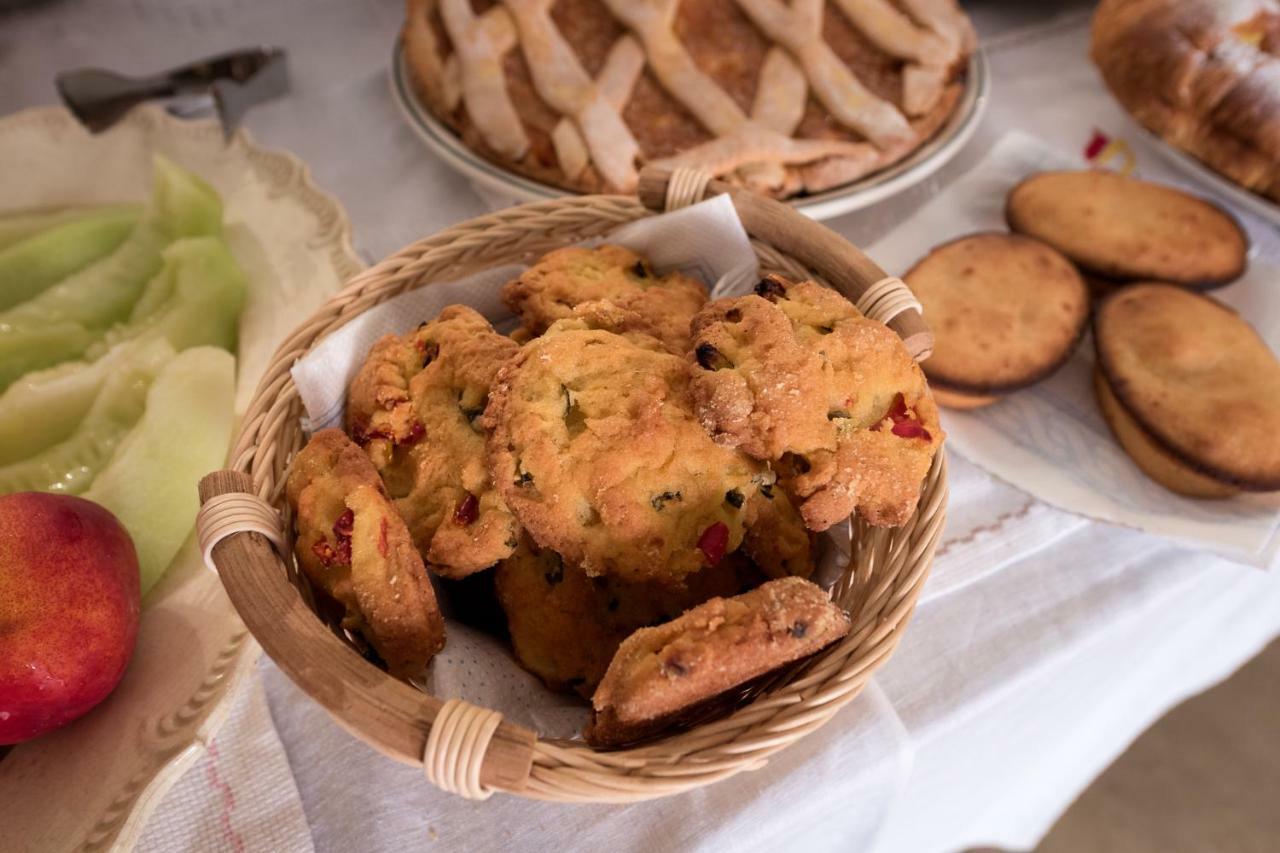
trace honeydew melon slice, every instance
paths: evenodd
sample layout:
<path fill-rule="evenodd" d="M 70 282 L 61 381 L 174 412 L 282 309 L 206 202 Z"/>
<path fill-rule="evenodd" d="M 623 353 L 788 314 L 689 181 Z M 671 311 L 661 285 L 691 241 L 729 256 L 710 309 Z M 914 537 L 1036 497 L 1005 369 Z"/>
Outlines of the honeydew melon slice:
<path fill-rule="evenodd" d="M 7 309 L 33 298 L 55 284 L 113 252 L 129 235 L 138 220 L 136 210 L 125 208 L 90 214 L 39 232 L 0 250 L 0 310 Z"/>
<path fill-rule="evenodd" d="M 113 512 L 131 534 L 139 558 L 142 593 L 146 593 L 161 576 L 191 531 L 198 508 L 197 483 L 201 476 L 222 466 L 229 446 L 234 420 L 234 358 L 226 351 L 211 347 L 198 347 L 181 352 L 157 377 L 147 396 L 145 414 L 85 495 Z"/>
<path fill-rule="evenodd" d="M 215 191 L 198 177 L 157 156 L 151 201 L 128 238 L 110 255 L 59 282 L 32 299 L 0 313 L 0 388 L 5 388 L 23 374 L 79 357 L 95 339 L 93 332 L 126 320 L 149 280 L 162 268 L 162 250 L 178 238 L 193 236 L 218 236 L 221 231 L 221 204 Z M 56 324 L 64 332 L 56 337 L 42 333 L 42 328 Z M 70 329 L 75 326 L 81 327 L 78 334 Z"/>
<path fill-rule="evenodd" d="M 0 249 L 4 249 L 46 230 L 53 228 L 91 216 L 109 213 L 131 213 L 135 220 L 141 212 L 141 204 L 119 204 L 85 207 L 55 208 L 17 212 L 0 216 Z"/>
<path fill-rule="evenodd" d="M 0 465 L 7 465 L 34 455 L 68 438 L 85 416 L 106 379 L 138 357 L 148 363 L 165 340 L 177 351 L 208 344 L 234 351 L 239 316 L 247 289 L 243 274 L 224 245 L 217 238 L 189 238 L 175 242 L 165 252 L 165 267 L 152 281 L 133 312 L 134 322 L 114 329 L 87 350 L 86 356 L 96 361 L 66 363 L 21 377 L 0 395 Z"/>
<path fill-rule="evenodd" d="M 148 285 L 132 313 L 128 324 L 115 327 L 87 352 L 88 357 L 94 358 L 120 342 L 145 337 L 165 337 L 179 350 L 202 345 L 217 346 L 234 352 L 237 342 L 238 320 L 246 298 L 247 284 L 243 273 L 223 242 L 216 238 L 188 238 L 174 243 L 164 251 L 165 267 Z"/>
<path fill-rule="evenodd" d="M 174 363 L 174 351 L 168 343 L 161 341 L 161 345 L 121 366 L 108 377 L 83 419 L 68 438 L 28 458 L 0 467 L 0 494 L 24 491 L 45 491 L 73 494 L 83 493 L 112 457 L 116 449 L 143 416 L 147 404 L 148 390 L 167 365 Z"/>
<path fill-rule="evenodd" d="M 132 370 L 138 365 L 155 374 L 174 354 L 176 349 L 162 338 L 142 338 L 121 344 L 93 363 L 74 362 L 26 375 L 0 395 L 0 465 L 8 465 L 31 457 L 69 438 L 85 418 L 109 378 L 119 373 Z"/>

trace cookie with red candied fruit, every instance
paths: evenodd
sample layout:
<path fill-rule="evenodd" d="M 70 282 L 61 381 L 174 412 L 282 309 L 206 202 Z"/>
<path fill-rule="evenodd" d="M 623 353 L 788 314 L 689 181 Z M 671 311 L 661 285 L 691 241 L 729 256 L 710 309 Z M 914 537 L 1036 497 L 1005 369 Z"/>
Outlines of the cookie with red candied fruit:
<path fill-rule="evenodd" d="M 943 438 L 936 407 L 922 372 L 895 333 L 886 326 L 865 317 L 840 294 L 812 282 L 791 283 L 778 275 L 761 280 L 754 295 L 711 302 L 694 318 L 691 387 L 700 422 L 722 444 L 737 447 L 754 458 L 770 462 L 810 529 L 821 532 L 855 512 L 873 525 L 894 526 L 907 521 L 918 502 L 922 481 Z"/>
<path fill-rule="evenodd" d="M 684 359 L 663 350 L 656 341 L 591 327 L 587 319 L 576 317 L 554 323 L 544 335 L 530 342 L 499 371 L 485 416 L 491 474 L 498 492 L 539 547 L 550 548 L 591 575 L 607 575 L 630 581 L 663 579 L 674 584 L 740 547 L 748 517 L 748 504 L 761 484 L 773 481 L 764 465 L 710 439 L 693 414 Z"/>
<path fill-rule="evenodd" d="M 395 676 L 405 678 L 420 675 L 445 642 L 445 626 L 427 572 L 404 524 L 387 497 L 377 473 L 367 456 L 338 429 L 318 431 L 291 463 L 285 491 L 297 524 L 296 553 L 299 566 L 314 588 L 344 608 L 343 627 L 364 636 Z"/>
<path fill-rule="evenodd" d="M 467 306 L 452 305 L 408 335 L 385 337 L 377 342 L 349 388 L 347 427 L 353 438 L 363 445 L 431 570 L 445 577 L 459 578 L 484 569 L 511 554 L 517 543 L 518 524 L 490 482 L 484 453 L 485 434 L 480 422 L 497 369 L 520 349 L 518 344 L 494 330 L 482 315 Z"/>

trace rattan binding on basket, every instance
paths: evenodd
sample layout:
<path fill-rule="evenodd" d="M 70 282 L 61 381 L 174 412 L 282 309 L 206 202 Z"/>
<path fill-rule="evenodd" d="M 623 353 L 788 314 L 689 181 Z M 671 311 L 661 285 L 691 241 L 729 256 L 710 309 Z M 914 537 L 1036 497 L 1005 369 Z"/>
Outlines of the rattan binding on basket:
<path fill-rule="evenodd" d="M 947 495 L 945 446 L 940 449 L 925 480 L 917 512 L 901 527 L 886 530 L 851 521 L 850 562 L 831 594 L 851 615 L 853 629 L 844 640 L 805 662 L 774 675 L 731 714 L 639 747 L 599 753 L 581 742 L 541 738 L 492 711 L 457 701 L 444 702 L 397 680 L 363 659 L 316 615 L 311 596 L 291 559 L 281 559 L 269 534 L 255 525 L 216 541 L 209 528 L 220 516 L 217 507 L 279 508 L 276 536 L 291 545 L 292 520 L 282 495 L 288 464 L 303 442 L 300 401 L 289 368 L 316 343 L 360 313 L 403 292 L 506 263 L 524 261 L 553 248 L 605 235 L 617 226 L 718 193 L 729 192 L 764 271 L 825 282 L 887 321 L 917 358 L 927 357 L 933 341 L 908 290 L 841 238 L 786 206 L 693 174 L 672 175 L 648 169 L 641 176 L 639 197 L 583 196 L 522 205 L 466 222 L 414 243 L 355 277 L 279 347 L 243 420 L 228 470 L 212 473 L 201 482 L 202 514 L 201 537 L 235 606 L 261 646 L 296 683 L 349 730 L 393 759 L 422 766 L 434 785 L 480 799 L 498 790 L 559 802 L 633 802 L 679 793 L 763 766 L 770 755 L 823 725 L 856 695 L 897 646 L 924 582 L 944 523 Z M 232 504 L 217 495 L 254 494 L 257 500 Z"/>

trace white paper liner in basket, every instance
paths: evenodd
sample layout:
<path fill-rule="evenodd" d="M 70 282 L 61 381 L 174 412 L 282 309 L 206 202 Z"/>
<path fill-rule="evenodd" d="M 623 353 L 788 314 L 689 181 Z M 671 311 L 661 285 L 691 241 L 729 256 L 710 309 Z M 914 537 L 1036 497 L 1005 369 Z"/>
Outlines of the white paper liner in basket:
<path fill-rule="evenodd" d="M 307 432 L 342 425 L 347 388 L 374 342 L 384 334 L 408 332 L 448 305 L 462 303 L 475 308 L 500 330 L 513 328 L 516 320 L 500 299 L 501 287 L 525 268 L 516 264 L 486 270 L 455 281 L 415 289 L 366 311 L 323 340 L 292 368 L 292 375 L 307 414 L 303 424 Z M 422 688 L 433 695 L 452 697 L 502 712 L 510 721 L 534 728 L 544 736 L 577 739 L 588 712 L 582 700 L 543 689 L 539 681 L 516 664 L 507 642 L 450 618 L 446 648 L 435 658 Z M 728 196 L 718 196 L 704 202 L 626 225 L 613 231 L 605 242 L 623 245 L 646 257 L 660 274 L 677 269 L 706 283 L 715 297 L 747 292 L 760 276 L 757 257 Z M 848 562 L 848 522 L 835 527 L 819 539 L 819 568 L 816 579 L 830 586 Z M 441 597 L 449 617 L 447 597 Z"/>

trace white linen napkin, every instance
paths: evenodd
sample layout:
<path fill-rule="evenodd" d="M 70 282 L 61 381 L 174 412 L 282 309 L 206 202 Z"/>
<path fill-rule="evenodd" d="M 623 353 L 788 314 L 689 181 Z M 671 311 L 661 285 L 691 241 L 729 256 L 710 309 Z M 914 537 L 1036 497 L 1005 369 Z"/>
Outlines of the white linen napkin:
<path fill-rule="evenodd" d="M 1091 383 L 1095 357 L 1091 337 L 1087 337 L 1067 364 L 1048 380 L 1012 394 L 994 405 L 970 411 L 943 410 L 949 446 L 996 476 L 1050 504 L 1093 519 L 1133 527 L 1183 543 L 1219 552 L 1231 559 L 1264 568 L 1273 568 L 1280 550 L 1280 502 L 1273 496 L 1246 495 L 1226 500 L 1197 500 L 1178 496 L 1153 482 L 1137 468 L 1117 443 L 1099 413 Z M 1026 175 L 1049 169 L 1079 168 L 1083 165 L 1029 134 L 1014 132 L 1004 137 L 972 170 L 948 186 L 891 233 L 871 247 L 870 252 L 889 272 L 901 275 L 934 246 L 963 235 L 982 231 L 1005 230 L 1004 203 L 1009 190 Z M 1280 294 L 1275 287 L 1280 270 L 1255 256 L 1244 278 L 1210 294 L 1241 311 L 1273 349 L 1280 349 Z"/>

